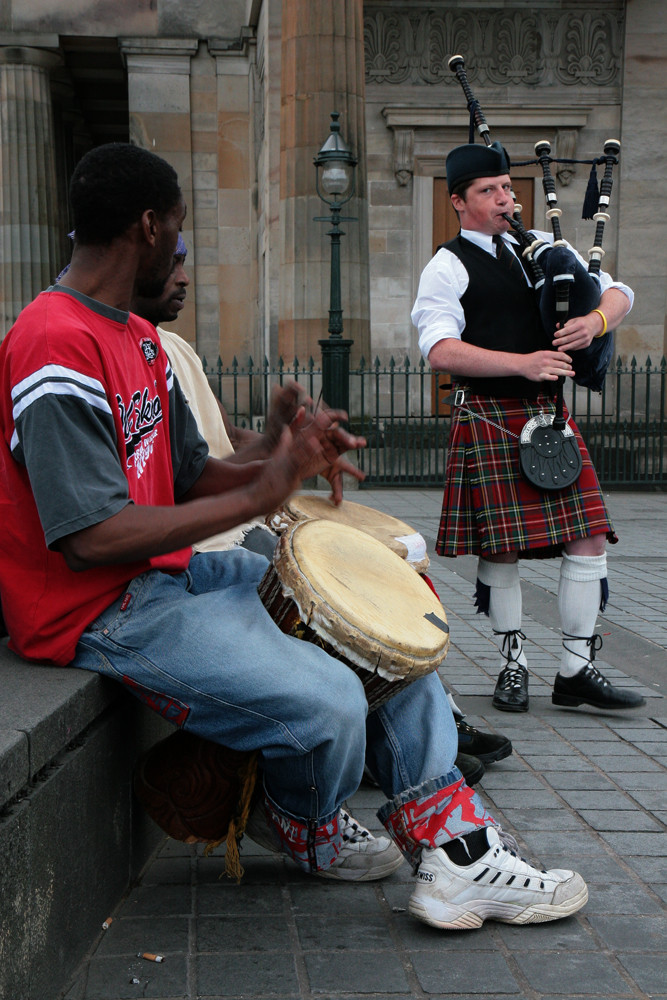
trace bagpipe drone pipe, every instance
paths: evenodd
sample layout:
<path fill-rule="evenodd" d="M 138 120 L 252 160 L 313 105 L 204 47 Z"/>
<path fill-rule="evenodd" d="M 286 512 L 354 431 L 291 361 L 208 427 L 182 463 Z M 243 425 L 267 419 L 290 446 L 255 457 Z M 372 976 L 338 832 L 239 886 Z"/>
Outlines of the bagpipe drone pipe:
<path fill-rule="evenodd" d="M 594 245 L 588 252 L 589 262 L 587 270 L 563 239 L 560 226 L 561 209 L 557 207 L 556 189 L 550 166 L 552 162 L 592 162 L 565 160 L 550 157 L 551 147 L 548 141 L 543 140 L 535 144 L 536 160 L 527 162 L 540 163 L 543 174 L 543 185 L 547 206 L 546 216 L 550 221 L 554 237 L 554 244 L 544 241 L 525 229 L 521 217 L 521 205 L 515 203 L 513 216 L 505 215 L 520 246 L 526 269 L 537 295 L 542 323 L 549 336 L 570 317 L 586 315 L 599 306 L 601 292 L 599 276 L 605 223 L 609 220 L 608 210 L 611 196 L 613 167 L 616 163 L 621 144 L 616 140 L 606 140 L 603 155 L 593 161 L 582 217 L 596 221 Z M 578 385 L 598 392 L 602 390 L 606 373 L 613 356 L 613 331 L 607 330 L 605 317 L 602 333 L 593 339 L 588 347 L 570 352 L 575 373 L 574 380 Z M 449 66 L 456 76 L 465 94 L 470 115 L 470 143 L 474 140 L 475 127 L 487 146 L 492 144 L 488 124 L 469 85 L 462 56 L 456 55 L 449 60 Z M 604 174 L 597 194 L 597 167 L 604 163 Z"/>

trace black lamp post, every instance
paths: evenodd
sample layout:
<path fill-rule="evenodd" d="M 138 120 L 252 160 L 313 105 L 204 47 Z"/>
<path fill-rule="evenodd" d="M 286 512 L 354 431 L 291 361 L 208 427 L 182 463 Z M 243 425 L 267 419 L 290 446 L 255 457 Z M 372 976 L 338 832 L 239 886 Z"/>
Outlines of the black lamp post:
<path fill-rule="evenodd" d="M 322 396 L 329 406 L 349 411 L 349 366 L 350 348 L 353 340 L 342 338 L 343 327 L 341 301 L 340 238 L 345 233 L 340 227 L 340 221 L 358 221 L 352 217 L 341 217 L 341 210 L 354 194 L 354 171 L 357 161 L 340 135 L 339 112 L 332 112 L 329 135 L 314 160 L 316 168 L 316 187 L 318 195 L 331 211 L 329 217 L 316 217 L 314 221 L 331 222 L 331 228 L 327 233 L 331 238 L 331 264 L 329 321 L 328 327 L 329 338 L 319 341 L 322 353 Z"/>

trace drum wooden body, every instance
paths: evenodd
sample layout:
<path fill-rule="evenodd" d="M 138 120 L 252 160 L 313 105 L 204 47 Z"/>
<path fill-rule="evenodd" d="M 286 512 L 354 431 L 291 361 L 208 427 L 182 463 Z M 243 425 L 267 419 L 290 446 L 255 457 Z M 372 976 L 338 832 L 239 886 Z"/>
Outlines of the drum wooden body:
<path fill-rule="evenodd" d="M 281 536 L 273 561 L 258 589 L 261 599 L 282 631 L 317 643 L 333 656 L 342 660 L 356 672 L 363 682 L 370 709 L 376 708 L 399 690 L 414 680 L 436 669 L 446 656 L 449 644 L 449 631 L 443 607 L 433 592 L 405 561 L 383 543 L 355 528 L 327 520 L 304 519 L 291 524 Z"/>
<path fill-rule="evenodd" d="M 354 527 L 380 541 L 402 558 L 420 574 L 428 569 L 429 561 L 423 536 L 406 523 L 388 514 L 363 505 L 344 500 L 337 508 L 328 498 L 304 495 L 293 496 L 281 509 L 268 516 L 266 523 L 278 533 L 282 533 L 292 523 L 307 518 L 324 519 Z"/>

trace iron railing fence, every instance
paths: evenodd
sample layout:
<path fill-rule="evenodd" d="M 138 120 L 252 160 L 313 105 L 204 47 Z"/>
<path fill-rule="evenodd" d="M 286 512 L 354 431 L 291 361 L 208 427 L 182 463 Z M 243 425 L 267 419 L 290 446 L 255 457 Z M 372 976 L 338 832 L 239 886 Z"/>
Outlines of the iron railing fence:
<path fill-rule="evenodd" d="M 422 359 L 415 366 L 407 356 L 401 364 L 392 359 L 368 365 L 362 360 L 358 368 L 350 372 L 350 428 L 367 438 L 367 447 L 358 453 L 359 465 L 367 475 L 362 486 L 435 486 L 443 483 L 450 420 L 449 409 L 441 401 L 449 392 L 444 375 L 436 375 Z M 593 393 L 569 382 L 566 391 L 566 402 L 581 431 L 604 488 L 665 488 L 667 484 L 665 417 L 667 378 L 667 363 L 664 356 L 659 365 L 653 365 L 649 356 L 641 367 L 634 357 L 627 364 L 619 358 L 609 370 L 602 393 Z M 262 429 L 273 385 L 296 379 L 316 402 L 321 393 L 321 370 L 311 357 L 306 365 L 295 359 L 289 367 L 281 361 L 273 368 L 266 359 L 258 366 L 251 359 L 242 367 L 235 358 L 227 368 L 219 357 L 215 366 L 203 365 L 212 387 L 236 425 Z"/>

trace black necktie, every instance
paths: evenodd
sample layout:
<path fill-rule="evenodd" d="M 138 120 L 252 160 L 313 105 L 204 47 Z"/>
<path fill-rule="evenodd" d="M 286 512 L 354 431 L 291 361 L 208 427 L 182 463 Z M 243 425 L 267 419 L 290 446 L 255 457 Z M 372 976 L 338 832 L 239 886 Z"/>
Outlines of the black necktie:
<path fill-rule="evenodd" d="M 506 267 L 510 270 L 514 269 L 517 273 L 521 272 L 523 275 L 523 268 L 521 263 L 516 255 L 508 246 L 501 236 L 497 234 L 492 237 L 495 248 L 497 259 Z"/>

